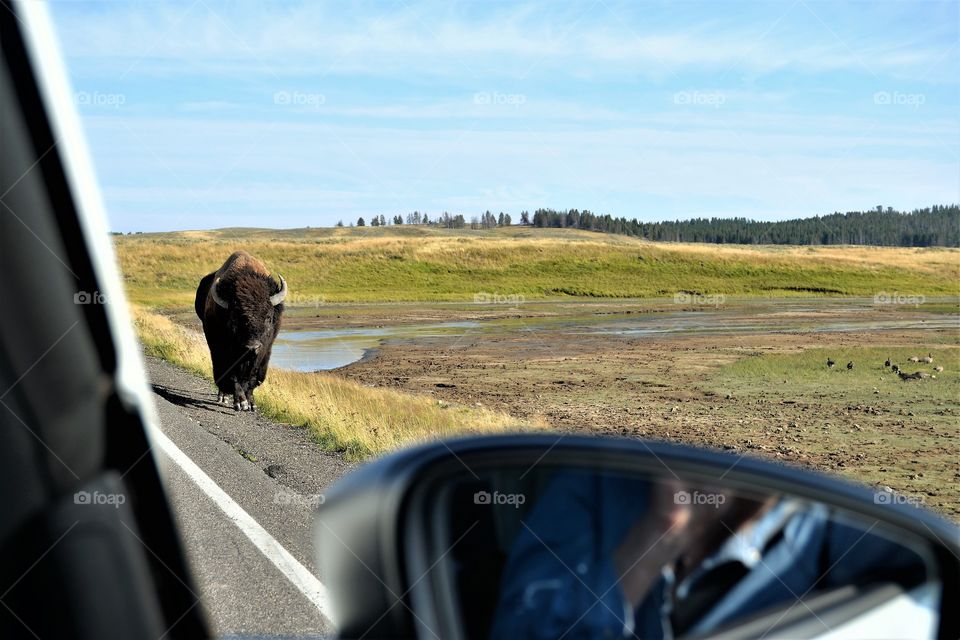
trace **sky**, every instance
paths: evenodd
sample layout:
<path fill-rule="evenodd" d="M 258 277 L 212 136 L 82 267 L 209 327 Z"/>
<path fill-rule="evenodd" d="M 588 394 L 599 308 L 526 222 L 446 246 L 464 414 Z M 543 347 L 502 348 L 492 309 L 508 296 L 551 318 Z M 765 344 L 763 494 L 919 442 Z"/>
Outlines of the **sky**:
<path fill-rule="evenodd" d="M 370 3 L 60 0 L 50 6 L 113 229 L 122 232 L 220 228 L 328 226 L 378 214 L 492 212 L 575 208 L 647 221 L 712 216 L 772 220 L 886 206 L 905 209 L 960 201 L 960 1 L 817 2 L 812 0 L 701 2 L 426 2 L 403 0 Z"/>

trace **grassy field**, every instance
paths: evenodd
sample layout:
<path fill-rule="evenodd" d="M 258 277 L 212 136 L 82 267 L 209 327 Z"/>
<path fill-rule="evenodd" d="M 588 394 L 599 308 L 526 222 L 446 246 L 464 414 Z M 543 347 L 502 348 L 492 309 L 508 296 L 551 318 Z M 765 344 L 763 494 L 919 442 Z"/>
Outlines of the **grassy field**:
<path fill-rule="evenodd" d="M 403 227 L 382 229 L 227 230 L 120 236 L 115 241 L 129 296 L 134 301 L 137 330 L 148 352 L 209 378 L 209 355 L 191 310 L 196 283 L 239 247 L 259 256 L 290 283 L 288 327 L 328 329 L 482 320 L 484 330 L 381 345 L 376 358 L 330 374 L 288 372 L 273 368 L 258 398 L 264 414 L 311 430 L 320 446 L 359 459 L 418 441 L 460 433 L 536 428 L 665 439 L 722 448 L 804 465 L 905 492 L 954 518 L 960 518 L 957 418 L 960 414 L 960 339 L 944 318 L 955 318 L 960 310 L 960 251 L 953 249 L 764 246 L 756 247 L 650 243 L 625 237 L 566 230 L 514 229 L 452 231 Z M 591 319 L 703 313 L 703 331 L 635 337 L 581 331 Z M 888 356 L 912 372 L 908 358 L 930 352 L 945 371 L 934 378 L 903 383 L 881 365 Z M 712 320 L 707 309 L 673 305 L 674 293 L 726 294 L 724 319 Z M 522 308 L 473 304 L 475 293 L 524 296 Z M 922 297 L 921 304 L 868 304 L 847 297 Z M 812 327 L 836 324 L 845 330 L 815 333 Z M 901 321 L 901 329 L 878 329 L 872 325 Z M 825 368 L 827 356 L 839 362 L 835 370 Z M 718 334 L 716 321 L 730 325 Z M 737 322 L 752 329 L 737 333 Z"/>
<path fill-rule="evenodd" d="M 761 441 L 790 453 L 800 451 L 823 466 L 847 474 L 869 484 L 892 485 L 957 517 L 960 512 L 960 487 L 955 483 L 960 476 L 960 434 L 956 428 L 960 409 L 960 349 L 953 347 L 932 347 L 921 352 L 918 348 L 852 346 L 837 348 L 812 348 L 790 354 L 771 354 L 745 358 L 723 367 L 705 386 L 721 394 L 736 394 L 738 405 L 768 405 L 767 425 L 729 420 L 729 436 L 758 448 Z M 922 371 L 930 375 L 927 379 L 903 381 L 882 363 L 889 357 L 907 372 Z M 908 363 L 909 357 L 931 353 L 935 365 Z M 828 356 L 838 362 L 834 370 L 825 367 Z M 854 362 L 854 370 L 846 370 L 846 362 Z M 932 371 L 936 364 L 945 368 L 942 372 Z"/>
<path fill-rule="evenodd" d="M 484 433 L 531 428 L 532 422 L 514 419 L 502 413 L 444 402 L 387 389 L 374 389 L 338 377 L 312 373 L 301 373 L 272 369 L 257 396 L 261 413 L 280 421 L 309 429 L 319 444 L 328 450 L 343 452 L 348 459 L 361 459 L 416 442 L 466 433 Z M 131 306 L 135 327 L 147 354 L 158 357 L 211 380 L 211 402 L 215 393 L 208 349 L 201 335 L 174 323 L 168 318 L 140 307 Z"/>
<path fill-rule="evenodd" d="M 414 227 L 276 230 L 232 229 L 212 231 L 116 236 L 115 244 L 131 301 L 157 308 L 190 307 L 199 278 L 217 268 L 232 251 L 241 247 L 262 258 L 273 272 L 283 274 L 291 286 L 290 303 L 402 301 L 471 301 L 475 294 L 483 292 L 537 299 L 581 297 L 626 298 L 662 297 L 685 291 L 707 294 L 774 296 L 807 295 L 870 296 L 881 293 L 932 296 L 957 295 L 960 284 L 960 252 L 952 249 L 924 249 L 837 247 L 737 246 L 651 243 L 623 236 L 559 229 L 506 228 L 487 231 L 434 229 Z"/>

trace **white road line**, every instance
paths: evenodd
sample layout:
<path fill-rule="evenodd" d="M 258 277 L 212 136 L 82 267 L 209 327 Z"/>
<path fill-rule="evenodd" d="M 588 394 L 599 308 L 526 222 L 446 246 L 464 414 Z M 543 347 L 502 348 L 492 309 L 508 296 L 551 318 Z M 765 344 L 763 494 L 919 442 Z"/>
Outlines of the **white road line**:
<path fill-rule="evenodd" d="M 250 540 L 310 602 L 314 604 L 323 616 L 328 620 L 332 620 L 330 603 L 326 587 L 305 567 L 295 558 L 248 513 L 222 489 L 171 440 L 156 427 L 149 427 L 150 440 L 157 446 L 191 478 L 197 485 Z"/>

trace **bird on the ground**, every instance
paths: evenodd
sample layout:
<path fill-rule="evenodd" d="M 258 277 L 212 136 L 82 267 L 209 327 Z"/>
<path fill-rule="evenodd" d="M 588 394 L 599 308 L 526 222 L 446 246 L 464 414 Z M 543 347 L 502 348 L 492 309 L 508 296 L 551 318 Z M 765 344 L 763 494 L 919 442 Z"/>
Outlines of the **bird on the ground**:
<path fill-rule="evenodd" d="M 915 356 L 911 356 L 908 360 L 912 363 L 917 363 L 920 361 L 919 357 Z"/>
<path fill-rule="evenodd" d="M 896 364 L 892 364 L 891 367 L 892 371 L 897 372 L 901 371 L 900 370 L 898 365 Z"/>
<path fill-rule="evenodd" d="M 927 364 L 932 364 L 933 360 L 932 354 L 928 354 L 926 357 L 922 358 L 922 361 Z"/>
<path fill-rule="evenodd" d="M 852 370 L 854 367 L 854 363 L 851 361 L 849 361 L 846 366 L 847 370 Z"/>
<path fill-rule="evenodd" d="M 934 366 L 934 371 L 939 372 L 937 373 L 943 372 L 944 368 L 944 367 L 939 365 L 935 367 Z"/>
<path fill-rule="evenodd" d="M 835 361 L 830 358 L 828 358 L 827 361 L 827 366 L 832 369 L 835 365 Z"/>
<path fill-rule="evenodd" d="M 885 361 L 884 366 L 889 368 L 891 366 L 891 362 L 889 358 Z"/>

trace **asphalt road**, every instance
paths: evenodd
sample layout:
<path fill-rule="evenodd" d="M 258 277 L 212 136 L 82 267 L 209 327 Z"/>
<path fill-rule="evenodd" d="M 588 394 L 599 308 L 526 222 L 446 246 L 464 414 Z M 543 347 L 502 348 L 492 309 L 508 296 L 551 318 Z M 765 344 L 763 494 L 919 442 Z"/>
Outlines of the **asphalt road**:
<path fill-rule="evenodd" d="M 177 452 L 158 447 L 158 458 L 177 515 L 204 609 L 217 635 L 320 636 L 333 632 L 316 599 L 307 597 L 288 567 L 292 565 L 311 580 L 304 568 L 323 582 L 314 565 L 311 536 L 312 509 L 326 488 L 352 467 L 337 456 L 320 451 L 303 429 L 277 424 L 251 412 L 240 413 L 218 404 L 210 383 L 159 360 L 147 358 L 148 374 L 154 391 L 163 433 L 216 484 L 197 480 L 195 471 L 191 474 Z M 289 555 L 297 562 L 282 562 Z M 217 486 L 230 498 L 218 494 Z M 251 527 L 261 533 L 250 534 Z M 243 517 L 244 510 L 253 520 Z"/>

